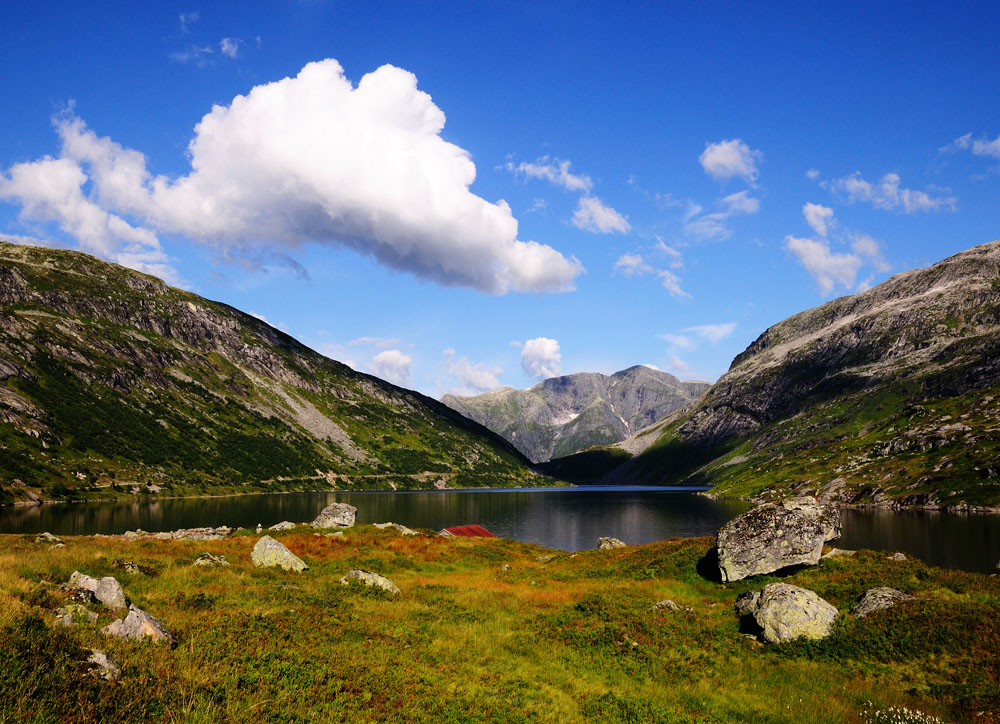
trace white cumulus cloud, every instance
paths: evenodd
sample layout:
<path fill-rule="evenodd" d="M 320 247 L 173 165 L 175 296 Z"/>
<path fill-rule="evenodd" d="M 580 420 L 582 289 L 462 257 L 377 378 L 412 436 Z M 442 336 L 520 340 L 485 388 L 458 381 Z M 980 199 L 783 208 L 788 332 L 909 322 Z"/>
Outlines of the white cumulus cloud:
<path fill-rule="evenodd" d="M 603 203 L 600 199 L 590 196 L 585 196 L 580 198 L 572 220 L 573 225 L 582 230 L 598 233 L 628 233 L 631 227 L 626 218 L 613 208 Z"/>
<path fill-rule="evenodd" d="M 751 185 L 755 182 L 759 174 L 757 165 L 763 158 L 763 153 L 758 150 L 753 150 L 740 138 L 729 140 L 725 140 L 715 143 L 706 143 L 706 148 L 699 157 L 699 161 L 706 173 L 714 179 L 723 181 L 736 177 L 741 178 Z"/>
<path fill-rule="evenodd" d="M 862 178 L 859 171 L 851 175 L 824 183 L 833 191 L 844 195 L 850 204 L 859 201 L 871 203 L 874 207 L 885 210 L 898 210 L 908 214 L 926 211 L 955 211 L 957 207 L 957 198 L 950 194 L 950 190 L 933 187 L 925 191 L 902 188 L 900 175 L 893 173 L 886 173 L 878 182 L 872 183 Z"/>
<path fill-rule="evenodd" d="M 518 225 L 505 201 L 489 202 L 469 192 L 477 170 L 466 151 L 440 137 L 446 118 L 409 72 L 387 64 L 364 76 L 355 87 L 334 59 L 307 64 L 297 76 L 258 86 L 226 105 L 217 105 L 198 123 L 188 149 L 192 172 L 175 179 L 150 174 L 144 156 L 90 130 L 72 115 L 57 120 L 65 161 L 88 174 L 102 208 L 131 215 L 158 231 L 181 234 L 234 255 L 255 250 L 291 249 L 308 242 L 347 246 L 386 265 L 448 286 L 463 286 L 490 293 L 570 291 L 582 265 L 545 244 L 517 239 Z"/>
<path fill-rule="evenodd" d="M 785 241 L 785 246 L 800 262 L 815 280 L 824 296 L 831 292 L 838 283 L 848 289 L 853 287 L 863 259 L 856 253 L 834 253 L 827 242 L 795 237 L 789 234 Z"/>
<path fill-rule="evenodd" d="M 457 358 L 454 348 L 448 348 L 443 351 L 445 372 L 451 377 L 459 381 L 459 385 L 450 389 L 453 394 L 470 395 L 480 394 L 501 387 L 499 377 L 503 372 L 503 368 L 496 366 L 490 367 L 480 362 L 472 362 L 466 357 Z"/>
<path fill-rule="evenodd" d="M 542 337 L 526 340 L 522 348 L 521 365 L 526 374 L 538 380 L 559 376 L 561 372 L 561 352 L 558 340 Z"/>
<path fill-rule="evenodd" d="M 368 366 L 368 371 L 372 374 L 399 386 L 408 387 L 410 382 L 410 367 L 413 361 L 412 357 L 396 349 L 390 349 L 379 353 L 374 356 Z"/>
<path fill-rule="evenodd" d="M 833 209 L 818 204 L 806 203 L 803 207 L 802 212 L 807 224 L 818 234 L 825 237 L 828 232 L 828 225 L 832 223 L 834 214 Z"/>

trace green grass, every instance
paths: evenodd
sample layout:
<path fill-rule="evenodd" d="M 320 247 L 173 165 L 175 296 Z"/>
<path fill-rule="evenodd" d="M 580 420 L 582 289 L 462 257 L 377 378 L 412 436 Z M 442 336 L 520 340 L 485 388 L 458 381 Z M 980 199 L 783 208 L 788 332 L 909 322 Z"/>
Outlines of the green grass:
<path fill-rule="evenodd" d="M 916 561 L 892 562 L 875 553 L 828 561 L 781 579 L 765 576 L 732 584 L 717 583 L 701 573 L 712 539 L 675 540 L 609 551 L 584 551 L 573 555 L 509 541 L 405 537 L 365 525 L 335 539 L 301 528 L 276 536 L 311 566 L 303 575 L 254 568 L 248 561 L 255 535 L 238 535 L 216 542 L 67 538 L 67 548 L 49 550 L 26 537 L 0 537 L 0 721 L 351 722 L 859 722 L 867 702 L 879 709 L 903 705 L 958 722 L 991 722 L 1000 714 L 1000 582 L 996 577 L 930 568 Z M 739 593 L 779 579 L 813 589 L 845 614 L 868 586 L 891 585 L 921 598 L 859 621 L 843 614 L 832 637 L 820 642 L 765 647 L 742 636 L 732 604 Z M 93 575 L 116 575 L 134 602 L 160 619 L 179 638 L 177 649 L 105 638 L 98 630 L 112 619 L 102 609 L 99 623 L 63 630 L 46 624 L 63 594 L 56 585 L 78 569 Z M 354 566 L 388 575 L 403 591 L 398 598 L 337 582 Z M 96 680 L 80 662 L 87 647 L 102 647 L 124 670 L 115 683 Z M 228 556 L 231 568 L 191 569 L 190 562 L 204 550 Z M 152 576 L 129 576 L 111 566 L 116 557 L 146 565 Z M 693 609 L 686 613 L 651 609 L 663 597 Z"/>

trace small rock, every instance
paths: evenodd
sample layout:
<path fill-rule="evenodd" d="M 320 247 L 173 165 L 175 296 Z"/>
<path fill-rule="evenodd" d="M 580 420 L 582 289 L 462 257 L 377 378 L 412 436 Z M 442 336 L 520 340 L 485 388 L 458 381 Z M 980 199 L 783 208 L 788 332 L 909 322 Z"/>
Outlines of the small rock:
<path fill-rule="evenodd" d="M 876 611 L 894 606 L 897 602 L 916 600 L 914 597 L 892 588 L 886 587 L 876 587 L 866 591 L 861 597 L 851 613 L 861 619 Z"/>
<path fill-rule="evenodd" d="M 296 524 L 289 521 L 283 521 L 269 527 L 268 529 L 269 531 L 278 532 L 295 528 Z"/>
<path fill-rule="evenodd" d="M 96 600 L 108 607 L 114 609 L 123 609 L 129 607 L 129 602 L 119 582 L 113 577 L 109 576 L 99 579 L 74 571 L 69 580 L 68 587 L 72 589 L 90 591 Z"/>
<path fill-rule="evenodd" d="M 110 660 L 104 652 L 96 649 L 90 649 L 91 654 L 86 661 L 95 666 L 93 673 L 106 680 L 116 680 L 121 673 L 121 669 L 115 663 Z"/>
<path fill-rule="evenodd" d="M 73 626 L 78 623 L 95 623 L 98 619 L 98 614 L 91 611 L 83 605 L 76 603 L 70 603 L 56 610 L 57 619 L 54 623 L 65 626 Z"/>
<path fill-rule="evenodd" d="M 150 638 L 155 642 L 166 642 L 172 647 L 177 646 L 174 638 L 157 619 L 134 605 L 130 605 L 128 614 L 124 620 L 116 620 L 101 630 L 103 633 L 121 638 L 136 639 Z"/>
<path fill-rule="evenodd" d="M 500 570 L 505 572 L 511 570 L 511 568 L 510 564 L 504 563 L 500 568 Z"/>
<path fill-rule="evenodd" d="M 673 601 L 669 599 L 660 601 L 652 606 L 652 610 L 661 610 L 665 609 L 671 611 L 687 611 L 689 612 L 693 610 L 692 608 L 678 605 Z"/>
<path fill-rule="evenodd" d="M 390 522 L 385 523 L 375 523 L 374 526 L 380 529 L 393 528 L 403 535 L 406 536 L 418 535 L 418 532 L 407 527 L 401 524 Z"/>
<path fill-rule="evenodd" d="M 339 527 L 346 528 L 353 527 L 355 523 L 357 507 L 344 503 L 333 503 L 322 510 L 318 517 L 309 524 L 314 528 L 334 528 Z"/>
<path fill-rule="evenodd" d="M 897 552 L 889 556 L 888 556 L 886 560 L 897 561 L 907 561 L 907 556 L 901 552 Z"/>
<path fill-rule="evenodd" d="M 225 566 L 229 566 L 229 563 L 224 555 L 216 555 L 206 552 L 201 555 L 192 562 L 192 566 L 204 567 Z"/>
<path fill-rule="evenodd" d="M 834 505 L 820 502 L 809 495 L 773 503 L 765 503 L 738 516 L 721 528 L 718 534 L 717 545 L 720 572 L 723 582 L 733 582 L 753 575 L 773 572 L 789 566 L 802 564 L 813 565 L 819 561 L 824 543 L 840 536 L 840 513 Z"/>
<path fill-rule="evenodd" d="M 838 614 L 837 609 L 821 598 L 812 591 L 787 584 L 776 583 L 765 586 L 760 594 L 754 614 L 754 618 L 761 629 L 764 639 L 771 643 L 782 643 L 803 638 L 810 639 L 820 639 L 829 635 Z"/>
<path fill-rule="evenodd" d="M 828 553 L 821 556 L 821 559 L 829 559 L 841 557 L 853 557 L 857 551 L 853 550 L 841 549 L 833 547 Z"/>
<path fill-rule="evenodd" d="M 255 566 L 262 567 L 280 567 L 284 569 L 299 572 L 307 570 L 308 565 L 292 553 L 284 545 L 270 537 L 265 535 L 257 541 L 251 554 L 251 559 Z"/>
<path fill-rule="evenodd" d="M 117 558 L 112 561 L 112 567 L 118 569 L 125 571 L 127 573 L 135 575 L 144 575 L 144 572 L 137 562 L 129 561 L 124 561 L 123 559 Z"/>
<path fill-rule="evenodd" d="M 37 535 L 34 542 L 40 544 L 47 544 L 55 548 L 58 547 L 66 547 L 62 539 L 48 532 L 44 532 Z"/>
<path fill-rule="evenodd" d="M 401 594 L 400 589 L 389 579 L 379 574 L 358 569 L 353 569 L 340 579 L 340 583 L 345 585 L 349 584 L 352 580 L 361 582 L 366 585 L 380 588 L 394 594 Z"/>
<path fill-rule="evenodd" d="M 598 550 L 604 550 L 627 547 L 627 544 L 617 538 L 609 537 L 600 537 L 598 540 Z"/>

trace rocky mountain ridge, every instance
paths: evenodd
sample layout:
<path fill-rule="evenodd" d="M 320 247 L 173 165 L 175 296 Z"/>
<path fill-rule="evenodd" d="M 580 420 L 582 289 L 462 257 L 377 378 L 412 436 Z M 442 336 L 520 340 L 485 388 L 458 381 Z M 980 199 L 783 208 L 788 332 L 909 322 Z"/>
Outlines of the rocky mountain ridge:
<path fill-rule="evenodd" d="M 0 500 L 83 498 L 126 492 L 170 494 L 330 488 L 374 488 L 514 485 L 538 480 L 525 459 L 506 441 L 440 403 L 328 359 L 258 319 L 222 304 L 168 286 L 160 280 L 79 253 L 0 243 Z"/>
<path fill-rule="evenodd" d="M 709 383 L 681 381 L 672 375 L 640 365 L 607 376 L 597 373 L 580 373 L 546 379 L 526 391 L 505 387 L 481 395 L 468 397 L 445 395 L 441 401 L 507 439 L 534 463 L 571 454 L 588 446 L 618 442 L 661 419 L 697 398 L 708 389 Z"/>
<path fill-rule="evenodd" d="M 640 452 L 622 465 L 629 453 L 589 452 L 606 460 L 604 480 L 711 484 L 716 494 L 761 498 L 808 493 L 850 504 L 963 508 L 1000 505 L 1000 326 L 1000 241 L 961 252 L 930 267 L 902 273 L 863 293 L 837 299 L 774 324 L 734 360 L 728 372 L 690 409 L 656 431 L 653 444 L 648 430 L 622 445 Z M 557 461 L 563 471 L 584 467 L 584 460 Z"/>

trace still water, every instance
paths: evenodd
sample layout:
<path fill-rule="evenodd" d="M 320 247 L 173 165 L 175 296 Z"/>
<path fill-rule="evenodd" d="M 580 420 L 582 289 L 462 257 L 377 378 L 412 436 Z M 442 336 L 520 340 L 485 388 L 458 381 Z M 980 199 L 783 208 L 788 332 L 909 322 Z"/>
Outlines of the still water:
<path fill-rule="evenodd" d="M 716 501 L 694 494 L 700 488 L 620 487 L 592 487 L 559 489 L 392 492 L 343 492 L 266 495 L 0 508 L 0 533 L 113 534 L 141 528 L 151 532 L 203 526 L 265 527 L 284 520 L 296 522 L 310 521 L 330 502 L 346 502 L 358 507 L 358 524 L 392 521 L 414 528 L 436 529 L 470 523 L 480 524 L 499 536 L 569 551 L 595 547 L 598 536 L 613 536 L 635 545 L 673 537 L 713 536 L 723 524 L 750 506 L 740 501 Z M 977 571 L 992 571 L 1000 558 L 1000 515 L 843 510 L 843 536 L 835 542 L 838 547 L 901 551 L 934 565 Z"/>

